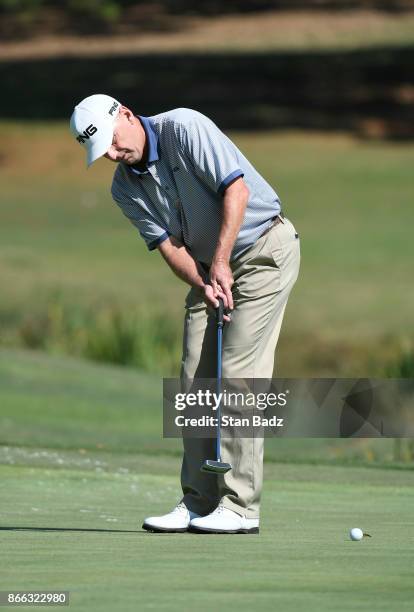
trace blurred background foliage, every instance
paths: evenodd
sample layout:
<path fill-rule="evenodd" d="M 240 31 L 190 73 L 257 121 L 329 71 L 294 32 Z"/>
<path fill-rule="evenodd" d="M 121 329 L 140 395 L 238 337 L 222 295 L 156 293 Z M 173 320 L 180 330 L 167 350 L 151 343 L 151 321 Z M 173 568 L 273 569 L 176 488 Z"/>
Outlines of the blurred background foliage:
<path fill-rule="evenodd" d="M 182 20 L 190 16 L 200 16 L 215 17 L 219 15 L 227 15 L 295 11 L 303 12 L 330 11 L 342 12 L 360 10 L 379 10 L 388 13 L 402 13 L 412 11 L 414 4 L 413 0 L 228 0 L 224 2 L 217 0 L 202 0 L 198 2 L 187 0 L 62 0 L 58 2 L 51 0 L 0 0 L 0 15 L 2 15 L 1 34 L 6 38 L 42 36 L 46 33 L 72 32 L 78 35 L 84 33 L 118 33 L 135 32 L 138 27 L 141 31 L 150 30 L 168 31 L 182 28 L 185 24 Z"/>

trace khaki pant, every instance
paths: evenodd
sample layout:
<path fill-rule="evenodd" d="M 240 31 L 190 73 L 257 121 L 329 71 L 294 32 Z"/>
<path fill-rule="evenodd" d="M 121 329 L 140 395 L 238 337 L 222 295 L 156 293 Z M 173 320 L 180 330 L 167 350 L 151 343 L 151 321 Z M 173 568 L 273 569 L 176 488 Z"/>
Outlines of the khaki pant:
<path fill-rule="evenodd" d="M 239 258 L 231 264 L 234 280 L 232 291 L 235 305 L 231 322 L 225 325 L 223 335 L 223 378 L 272 378 L 275 350 L 288 297 L 298 275 L 300 262 L 299 239 L 291 222 L 285 217 Z M 221 501 L 224 506 L 248 518 L 259 518 L 263 468 L 263 437 L 250 438 L 221 438 L 221 460 L 232 464 L 232 470 L 222 476 L 201 472 L 200 468 L 205 459 L 215 459 L 215 439 L 183 439 L 184 451 L 181 475 L 184 502 L 190 510 L 202 515 L 210 513 Z M 214 378 L 216 374 L 217 354 L 215 313 L 207 311 L 201 290 L 192 288 L 187 296 L 181 377 L 184 384 L 194 378 Z"/>

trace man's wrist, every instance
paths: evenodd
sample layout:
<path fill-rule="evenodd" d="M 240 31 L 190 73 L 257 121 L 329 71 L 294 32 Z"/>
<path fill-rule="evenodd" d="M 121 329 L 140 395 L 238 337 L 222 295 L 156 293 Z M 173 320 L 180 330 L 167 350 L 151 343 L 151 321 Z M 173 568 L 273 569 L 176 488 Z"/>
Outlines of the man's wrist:
<path fill-rule="evenodd" d="M 201 277 L 195 281 L 194 286 L 196 288 L 201 289 L 199 290 L 204 290 L 207 284 Z"/>
<path fill-rule="evenodd" d="M 211 263 L 223 263 L 228 265 L 229 263 L 229 257 L 224 255 L 218 254 L 220 255 L 215 255 L 213 258 L 213 262 Z"/>

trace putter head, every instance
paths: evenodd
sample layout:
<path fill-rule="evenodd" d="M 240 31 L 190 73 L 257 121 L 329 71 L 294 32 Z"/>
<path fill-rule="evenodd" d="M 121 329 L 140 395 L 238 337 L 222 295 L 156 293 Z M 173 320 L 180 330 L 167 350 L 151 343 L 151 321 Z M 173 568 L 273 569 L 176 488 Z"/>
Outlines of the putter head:
<path fill-rule="evenodd" d="M 213 460 L 205 460 L 201 467 L 201 471 L 213 473 L 225 473 L 231 470 L 231 464 Z"/>

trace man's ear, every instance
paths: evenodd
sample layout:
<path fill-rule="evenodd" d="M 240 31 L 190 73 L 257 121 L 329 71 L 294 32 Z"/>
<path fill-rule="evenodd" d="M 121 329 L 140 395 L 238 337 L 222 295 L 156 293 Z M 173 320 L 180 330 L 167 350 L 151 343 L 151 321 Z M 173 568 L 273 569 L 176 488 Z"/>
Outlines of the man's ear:
<path fill-rule="evenodd" d="M 134 118 L 134 114 L 133 113 L 129 108 L 122 105 L 121 104 L 120 110 L 119 112 L 130 122 L 132 123 Z"/>

